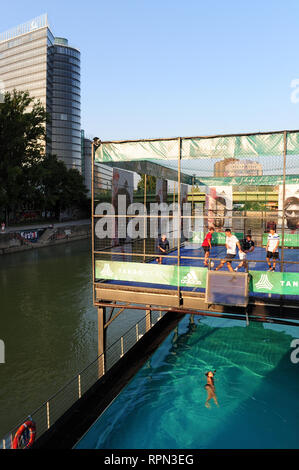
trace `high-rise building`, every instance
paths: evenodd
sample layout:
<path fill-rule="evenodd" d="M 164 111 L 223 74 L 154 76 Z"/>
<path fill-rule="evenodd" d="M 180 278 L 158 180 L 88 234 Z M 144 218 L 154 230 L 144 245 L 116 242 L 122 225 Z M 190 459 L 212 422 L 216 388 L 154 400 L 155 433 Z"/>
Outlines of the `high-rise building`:
<path fill-rule="evenodd" d="M 0 86 L 2 90 L 11 92 L 15 89 L 29 92 L 32 97 L 39 99 L 51 117 L 51 123 L 47 125 L 47 140 L 46 151 L 57 155 L 58 158 L 64 161 L 68 168 L 75 168 L 81 171 L 81 108 L 80 85 L 80 51 L 73 47 L 69 46 L 67 39 L 54 37 L 49 27 L 47 15 L 45 14 L 8 31 L 0 34 Z"/>

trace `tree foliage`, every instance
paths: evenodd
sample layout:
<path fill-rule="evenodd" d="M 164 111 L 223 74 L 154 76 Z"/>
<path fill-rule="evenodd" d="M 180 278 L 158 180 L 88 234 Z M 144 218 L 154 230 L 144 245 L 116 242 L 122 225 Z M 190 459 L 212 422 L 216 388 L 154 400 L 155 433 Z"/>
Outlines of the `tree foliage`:
<path fill-rule="evenodd" d="M 5 93 L 4 97 L 4 101 L 0 106 L 0 205 L 8 211 L 16 209 L 23 195 L 24 188 L 26 185 L 24 168 L 39 162 L 44 151 L 45 141 L 45 127 L 47 115 L 41 103 L 30 97 L 28 92 L 21 92 L 16 90 L 11 93 Z"/>
<path fill-rule="evenodd" d="M 147 175 L 146 180 L 146 189 L 148 194 L 154 194 L 156 190 L 156 178 L 155 176 Z M 143 174 L 142 173 L 140 181 L 138 183 L 137 187 L 137 191 L 142 193 L 144 192 L 145 182 L 145 175 Z"/>
<path fill-rule="evenodd" d="M 86 205 L 86 190 L 81 174 L 76 170 L 67 168 L 65 164 L 53 155 L 46 155 L 46 127 L 49 117 L 41 103 L 30 96 L 28 92 L 15 91 L 4 94 L 4 102 L 0 104 L 0 208 L 7 214 L 25 209 L 37 209 L 52 212 L 58 218 L 61 210 Z"/>

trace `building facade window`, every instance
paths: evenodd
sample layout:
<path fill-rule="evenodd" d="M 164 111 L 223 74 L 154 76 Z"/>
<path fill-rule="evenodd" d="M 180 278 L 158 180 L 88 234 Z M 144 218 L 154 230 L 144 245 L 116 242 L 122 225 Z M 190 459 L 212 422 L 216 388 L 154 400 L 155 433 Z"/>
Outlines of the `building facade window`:
<path fill-rule="evenodd" d="M 63 160 L 68 167 L 81 169 L 81 128 L 80 51 L 68 45 L 67 39 L 54 37 L 48 24 L 47 15 L 43 15 L 0 35 L 0 79 L 4 84 L 5 90 L 11 92 L 15 88 L 22 91 L 27 91 L 42 102 L 51 116 L 51 123 L 47 124 L 47 132 L 48 142 L 45 151 L 55 153 L 59 159 Z"/>

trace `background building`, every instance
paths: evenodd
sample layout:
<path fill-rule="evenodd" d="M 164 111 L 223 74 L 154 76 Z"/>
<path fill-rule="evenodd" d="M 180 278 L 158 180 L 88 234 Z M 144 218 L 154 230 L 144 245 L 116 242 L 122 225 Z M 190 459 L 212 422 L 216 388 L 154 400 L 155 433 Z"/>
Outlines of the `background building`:
<path fill-rule="evenodd" d="M 92 173 L 92 140 L 86 137 L 83 129 L 81 132 L 81 139 L 82 161 L 82 174 L 84 178 L 85 185 L 89 191 L 88 196 L 91 197 Z M 113 169 L 107 165 L 95 163 L 94 170 L 94 185 L 95 189 L 107 190 L 111 190 L 112 184 Z"/>
<path fill-rule="evenodd" d="M 228 177 L 251 176 L 261 176 L 263 173 L 263 168 L 261 164 L 255 161 L 246 159 L 242 160 L 237 159 L 233 158 L 227 158 L 215 163 L 214 168 L 214 177 Z"/>
<path fill-rule="evenodd" d="M 64 161 L 68 168 L 77 168 L 81 173 L 81 109 L 80 86 L 80 51 L 70 46 L 65 38 L 55 38 L 49 28 L 47 14 L 43 15 L 16 27 L 6 32 L 0 34 L 0 82 L 5 91 L 11 92 L 15 89 L 22 91 L 28 91 L 32 97 L 38 98 L 51 116 L 51 122 L 47 127 L 47 141 L 46 152 L 56 154 L 58 158 Z"/>

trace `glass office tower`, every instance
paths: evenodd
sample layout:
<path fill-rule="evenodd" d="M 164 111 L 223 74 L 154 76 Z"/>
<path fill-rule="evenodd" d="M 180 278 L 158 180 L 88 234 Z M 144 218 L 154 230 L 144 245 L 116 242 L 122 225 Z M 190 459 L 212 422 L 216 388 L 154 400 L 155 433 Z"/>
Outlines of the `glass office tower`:
<path fill-rule="evenodd" d="M 14 88 L 18 90 L 27 91 L 34 97 L 39 99 L 51 117 L 51 122 L 47 127 L 47 142 L 46 151 L 57 155 L 59 159 L 63 160 L 68 168 L 75 168 L 81 171 L 81 131 L 80 115 L 81 111 L 80 92 L 80 51 L 70 46 L 65 38 L 55 38 L 49 27 L 46 14 L 37 18 L 4 33 L 0 34 L 0 88 L 11 92 Z"/>

